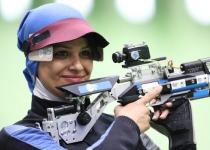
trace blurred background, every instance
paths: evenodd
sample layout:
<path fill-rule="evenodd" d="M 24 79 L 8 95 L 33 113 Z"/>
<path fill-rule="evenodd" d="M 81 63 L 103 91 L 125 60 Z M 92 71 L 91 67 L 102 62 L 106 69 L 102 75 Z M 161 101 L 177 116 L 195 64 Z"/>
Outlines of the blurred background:
<path fill-rule="evenodd" d="M 210 1 L 206 0 L 176 0 L 172 1 L 164 0 L 159 1 L 151 0 L 62 0 L 17 0 L 0 0 L 0 47 L 1 45 L 0 63 L 0 128 L 14 123 L 24 117 L 30 108 L 31 96 L 25 79 L 22 72 L 25 67 L 25 61 L 24 54 L 19 51 L 16 45 L 17 39 L 16 37 L 17 29 L 22 18 L 28 10 L 39 6 L 43 4 L 55 2 L 62 3 L 66 3 L 78 9 L 86 18 L 93 28 L 109 40 L 110 44 L 105 50 L 105 59 L 103 63 L 95 62 L 92 78 L 96 78 L 113 75 L 120 75 L 122 78 L 129 70 L 121 68 L 121 64 L 116 64 L 112 62 L 112 52 L 121 51 L 125 43 L 140 44 L 144 41 L 148 44 L 152 58 L 161 57 L 167 57 L 168 60 L 173 60 L 175 66 L 180 66 L 181 63 L 197 60 L 201 58 L 209 57 L 210 43 Z M 197 149 L 202 150 L 206 149 L 209 145 L 208 140 L 210 121 L 209 113 L 210 97 L 193 101 L 192 102 L 194 121 L 197 143 Z M 168 150 L 168 139 L 162 135 L 151 129 L 146 132 L 159 147 L 163 150 Z M 116 101 L 109 105 L 105 111 L 107 113 L 113 114 L 113 108 L 117 105 Z"/>

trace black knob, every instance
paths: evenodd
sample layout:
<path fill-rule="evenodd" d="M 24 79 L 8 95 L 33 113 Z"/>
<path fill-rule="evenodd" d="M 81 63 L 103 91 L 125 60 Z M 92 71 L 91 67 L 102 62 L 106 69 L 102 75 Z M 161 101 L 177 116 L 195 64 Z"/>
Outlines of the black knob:
<path fill-rule="evenodd" d="M 91 120 L 91 119 L 90 115 L 86 112 L 83 112 L 79 114 L 77 118 L 78 123 L 81 125 L 87 125 Z"/>

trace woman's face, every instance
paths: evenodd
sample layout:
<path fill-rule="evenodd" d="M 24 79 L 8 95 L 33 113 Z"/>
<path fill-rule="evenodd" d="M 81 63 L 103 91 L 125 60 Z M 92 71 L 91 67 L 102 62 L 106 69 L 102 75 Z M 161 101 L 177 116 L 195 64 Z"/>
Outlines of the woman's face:
<path fill-rule="evenodd" d="M 75 40 L 59 43 L 53 45 L 53 60 L 49 62 L 39 62 L 38 71 L 38 77 L 40 81 L 41 81 L 45 88 L 56 96 L 60 98 L 65 99 L 65 95 L 59 90 L 54 87 L 64 85 L 66 84 L 75 83 L 88 80 L 90 78 L 93 66 L 93 62 L 91 48 L 88 44 L 85 38 L 80 38 Z"/>

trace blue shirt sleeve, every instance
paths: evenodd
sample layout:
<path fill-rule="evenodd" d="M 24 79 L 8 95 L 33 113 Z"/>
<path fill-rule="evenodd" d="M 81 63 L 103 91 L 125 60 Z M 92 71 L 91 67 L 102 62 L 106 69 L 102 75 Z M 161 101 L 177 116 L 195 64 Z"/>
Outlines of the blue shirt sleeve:
<path fill-rule="evenodd" d="M 7 134 L 21 142 L 23 142 L 35 148 L 43 150 L 66 150 L 55 142 L 47 133 L 41 130 L 35 128 L 22 126 L 18 125 L 13 125 L 5 127 L 4 126 L 4 130 L 5 130 Z"/>

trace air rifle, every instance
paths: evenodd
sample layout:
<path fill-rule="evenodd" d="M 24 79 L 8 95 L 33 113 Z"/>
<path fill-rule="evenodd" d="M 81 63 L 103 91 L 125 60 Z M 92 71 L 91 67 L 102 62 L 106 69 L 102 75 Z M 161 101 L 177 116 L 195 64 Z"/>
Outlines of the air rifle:
<path fill-rule="evenodd" d="M 150 106 L 155 107 L 165 104 L 169 100 L 175 100 L 180 98 L 184 98 L 192 100 L 210 96 L 209 93 L 210 58 L 206 58 L 195 61 L 180 64 L 180 72 L 174 72 L 174 67 L 171 61 L 167 61 L 165 57 L 150 59 L 150 54 L 148 45 L 143 42 L 143 44 L 136 45 L 126 44 L 121 52 L 117 52 L 112 55 L 113 62 L 118 63 L 125 62 L 122 66 L 124 68 L 131 69 L 131 72 L 127 73 L 124 77 L 117 76 L 110 76 L 102 78 L 94 79 L 74 84 L 72 84 L 56 87 L 66 94 L 68 99 L 72 104 L 55 108 L 47 108 L 48 118 L 44 119 L 42 125 L 43 130 L 51 135 L 54 140 L 59 144 L 59 140 L 63 139 L 67 144 L 82 141 L 88 133 L 103 112 L 105 108 L 110 102 L 117 101 L 123 105 L 125 105 L 134 101 L 145 95 L 149 90 L 155 86 L 159 85 L 163 85 L 163 90 L 157 97 L 157 102 Z M 98 93 L 98 96 L 90 103 L 88 107 L 85 107 L 85 99 L 91 95 Z"/>

